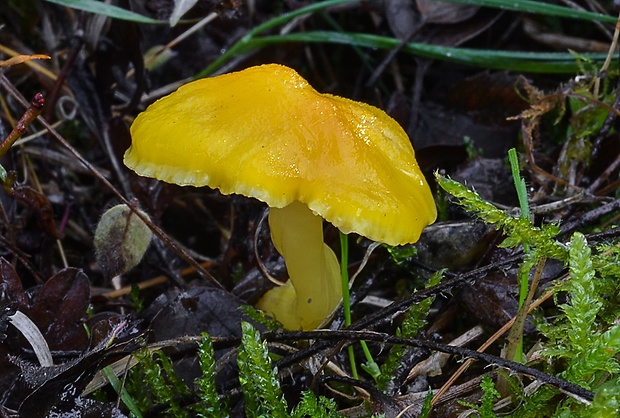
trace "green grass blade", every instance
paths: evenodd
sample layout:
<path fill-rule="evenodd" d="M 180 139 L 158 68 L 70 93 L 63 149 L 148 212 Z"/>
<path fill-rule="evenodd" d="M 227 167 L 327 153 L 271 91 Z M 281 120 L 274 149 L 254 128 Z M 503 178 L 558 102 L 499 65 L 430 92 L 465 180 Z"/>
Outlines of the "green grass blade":
<path fill-rule="evenodd" d="M 530 211 L 526 185 L 525 180 L 521 177 L 520 172 L 518 157 L 515 148 L 510 148 L 508 152 L 510 165 L 514 183 L 517 194 L 521 212 L 521 216 L 526 219 L 530 220 Z"/>
<path fill-rule="evenodd" d="M 139 418 L 143 418 L 140 410 L 129 393 L 126 391 L 121 382 L 114 372 L 113 368 L 111 366 L 107 366 L 102 369 L 103 374 L 109 382 L 118 395 L 119 394 L 123 403 L 128 409 L 134 417 Z"/>
<path fill-rule="evenodd" d="M 522 72 L 539 73 L 576 73 L 580 70 L 577 57 L 571 53 L 551 52 L 547 53 L 510 51 L 482 50 L 467 48 L 459 48 L 410 42 L 401 50 L 405 53 L 422 57 L 484 68 Z M 327 31 L 312 31 L 283 35 L 258 37 L 247 42 L 238 52 L 245 52 L 262 47 L 286 42 L 331 43 L 382 49 L 392 49 L 398 46 L 401 41 L 394 38 L 368 34 L 356 33 L 343 33 Z M 577 55 L 585 60 L 600 63 L 604 62 L 607 54 L 591 54 L 586 53 Z"/>
<path fill-rule="evenodd" d="M 165 23 L 116 6 L 95 0 L 45 0 L 48 2 L 71 8 L 88 12 L 95 14 L 102 15 L 117 19 L 131 21 L 141 23 L 158 24 Z"/>
<path fill-rule="evenodd" d="M 507 10 L 537 14 L 549 16 L 556 16 L 591 21 L 596 21 L 612 23 L 616 23 L 617 18 L 612 16 L 586 11 L 579 10 L 552 4 L 528 0 L 514 0 L 510 1 L 502 0 L 443 0 L 449 2 L 473 5 L 496 8 Z"/>

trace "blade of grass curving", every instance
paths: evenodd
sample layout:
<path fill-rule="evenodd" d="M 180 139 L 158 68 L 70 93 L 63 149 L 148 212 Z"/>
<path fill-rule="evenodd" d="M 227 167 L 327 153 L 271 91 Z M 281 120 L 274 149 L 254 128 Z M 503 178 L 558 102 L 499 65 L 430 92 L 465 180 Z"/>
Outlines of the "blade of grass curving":
<path fill-rule="evenodd" d="M 165 22 L 150 18 L 128 10 L 101 1 L 91 0 L 46 0 L 47 2 L 56 4 L 74 9 L 80 10 L 121 20 L 133 21 L 133 22 L 153 24 L 161 24 Z"/>
<path fill-rule="evenodd" d="M 591 21 L 596 21 L 612 23 L 616 23 L 617 18 L 615 17 L 599 13 L 592 12 L 574 9 L 549 3 L 527 0 L 513 0 L 509 1 L 503 0 L 443 0 L 449 2 L 458 3 L 509 10 L 548 16 L 556 16 Z"/>
<path fill-rule="evenodd" d="M 110 366 L 105 366 L 101 371 L 115 391 L 120 395 L 121 400 L 134 417 L 138 418 L 142 418 L 142 414 L 139 408 L 134 400 L 124 387 L 122 382 L 116 375 L 112 367 Z"/>
<path fill-rule="evenodd" d="M 349 327 L 351 324 L 350 297 L 348 266 L 348 235 L 340 232 L 341 254 L 341 278 L 343 298 L 343 303 L 345 326 Z M 367 363 L 362 364 L 362 368 L 375 379 L 381 374 L 380 368 L 374 360 L 365 341 L 361 340 L 360 344 L 367 361 Z M 354 356 L 353 345 L 348 345 L 348 352 L 352 374 L 355 379 L 358 379 L 358 374 Z"/>
<path fill-rule="evenodd" d="M 341 276 L 343 307 L 345 326 L 351 326 L 351 321 L 350 301 L 349 286 L 348 263 L 348 236 L 340 231 L 341 255 L 340 265 L 341 267 Z M 353 345 L 347 346 L 352 377 L 357 380 L 359 379 Z"/>
<path fill-rule="evenodd" d="M 516 321 L 509 334 L 506 358 L 523 363 L 523 328 L 525 321 L 525 316 L 529 306 L 523 306 L 529 293 L 529 269 L 520 268 L 518 281 L 519 287 L 519 312 L 517 316 L 520 320 Z M 508 154 L 513 180 L 517 194 L 521 212 L 521 217 L 531 222 L 531 218 L 526 184 L 525 179 L 521 176 L 518 157 L 515 147 L 508 150 Z M 526 254 L 530 252 L 530 246 L 525 243 L 523 247 Z M 544 266 L 544 260 L 542 265 Z"/>
<path fill-rule="evenodd" d="M 515 148 L 511 148 L 508 152 L 509 160 L 514 183 L 517 194 L 521 212 L 521 217 L 530 220 L 530 211 L 526 185 L 525 180 L 520 174 L 519 163 L 517 153 Z"/>
<path fill-rule="evenodd" d="M 546 53 L 534 52 L 483 50 L 467 48 L 457 48 L 411 42 L 404 47 L 402 51 L 409 54 L 449 62 L 492 69 L 537 73 L 554 73 L 563 74 L 576 73 L 580 70 L 577 57 L 571 53 L 551 52 Z M 251 39 L 236 49 L 235 53 L 243 53 L 266 46 L 288 42 L 325 43 L 332 43 L 383 49 L 392 49 L 399 45 L 400 40 L 383 36 L 359 33 L 343 33 L 327 31 L 311 31 L 309 32 L 272 36 L 264 36 Z M 578 54 L 583 59 L 598 63 L 604 62 L 607 54 L 591 53 Z"/>

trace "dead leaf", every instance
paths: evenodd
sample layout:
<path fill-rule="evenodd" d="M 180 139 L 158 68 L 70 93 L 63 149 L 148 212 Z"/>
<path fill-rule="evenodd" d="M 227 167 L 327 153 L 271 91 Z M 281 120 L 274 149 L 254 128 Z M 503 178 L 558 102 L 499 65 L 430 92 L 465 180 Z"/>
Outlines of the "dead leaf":
<path fill-rule="evenodd" d="M 102 416 L 119 416 L 115 410 L 113 414 L 102 413 L 110 408 L 104 404 L 92 403 L 80 397 L 81 394 L 97 371 L 132 352 L 139 347 L 134 343 L 139 340 L 140 334 L 136 334 L 132 336 L 121 336 L 120 342 L 95 348 L 76 360 L 54 368 L 22 367 L 22 377 L 28 386 L 34 387 L 33 391 L 24 399 L 19 408 L 19 416 L 33 418 L 54 416 L 71 417 Z"/>
<path fill-rule="evenodd" d="M 60 234 L 56 226 L 54 218 L 53 208 L 49 200 L 46 195 L 29 186 L 16 183 L 9 187 L 5 183 L 5 191 L 10 195 L 15 197 L 17 201 L 23 204 L 33 211 L 35 212 L 40 226 L 44 229 L 47 234 L 53 238 L 60 238 Z"/>
<path fill-rule="evenodd" d="M 7 301 L 10 303 L 14 303 L 16 308 L 20 309 L 28 306 L 28 299 L 22 285 L 20 278 L 11 264 L 5 258 L 0 258 L 0 285 L 3 286 Z"/>
<path fill-rule="evenodd" d="M 151 324 L 153 336 L 156 341 L 171 339 L 184 335 L 194 335 L 204 331 L 213 336 L 224 337 L 241 335 L 240 323 L 247 318 L 240 309 L 244 302 L 225 291 L 205 286 L 194 286 L 178 294 L 164 294 L 154 306 L 162 302 L 166 306 L 156 315 Z"/>
<path fill-rule="evenodd" d="M 417 7 L 424 20 L 428 23 L 451 24 L 462 22 L 470 18 L 478 11 L 479 7 L 473 5 L 463 4 L 433 0 L 416 0 Z"/>
<path fill-rule="evenodd" d="M 83 327 L 82 320 L 86 313 L 90 298 L 90 286 L 87 276 L 80 270 L 72 268 L 67 268 L 60 271 L 49 279 L 38 292 L 28 315 L 37 325 L 45 336 L 52 350 L 65 349 L 77 350 L 85 348 L 88 342 L 86 332 Z"/>
<path fill-rule="evenodd" d="M 149 228 L 132 210 L 129 206 L 121 204 L 111 208 L 104 213 L 97 226 L 94 239 L 97 260 L 103 271 L 105 277 L 109 278 L 126 273 L 137 265 L 144 255 L 151 241 L 153 234 Z M 148 217 L 145 212 L 140 211 L 144 216 Z"/>
<path fill-rule="evenodd" d="M 409 38 L 420 19 L 418 14 L 414 9 L 410 0 L 387 0 L 385 3 L 385 15 L 389 26 L 394 35 L 400 39 L 404 40 Z"/>

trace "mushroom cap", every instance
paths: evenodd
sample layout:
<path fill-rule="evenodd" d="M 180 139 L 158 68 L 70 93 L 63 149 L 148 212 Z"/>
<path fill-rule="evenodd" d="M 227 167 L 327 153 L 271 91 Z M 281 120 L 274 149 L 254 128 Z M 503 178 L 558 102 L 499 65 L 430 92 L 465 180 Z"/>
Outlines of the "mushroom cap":
<path fill-rule="evenodd" d="M 219 189 L 223 194 L 240 194 L 258 199 L 273 207 L 284 207 L 295 201 L 302 201 L 313 211 L 346 233 L 353 232 L 390 245 L 400 245 L 417 241 L 423 228 L 435 220 L 436 210 L 432 194 L 417 164 L 409 138 L 399 124 L 377 107 L 316 91 L 296 71 L 281 65 L 269 64 L 249 68 L 245 70 L 189 83 L 151 105 L 137 117 L 131 127 L 132 144 L 125 154 L 124 163 L 138 174 L 181 185 L 206 186 Z"/>

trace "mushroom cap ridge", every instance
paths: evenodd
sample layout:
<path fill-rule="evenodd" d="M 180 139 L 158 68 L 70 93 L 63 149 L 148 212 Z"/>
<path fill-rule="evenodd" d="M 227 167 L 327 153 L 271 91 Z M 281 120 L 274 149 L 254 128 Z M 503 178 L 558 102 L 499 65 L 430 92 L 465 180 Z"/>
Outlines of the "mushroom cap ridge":
<path fill-rule="evenodd" d="M 206 186 L 219 189 L 224 194 L 240 194 L 258 199 L 273 207 L 284 207 L 296 200 L 305 203 L 313 211 L 346 233 L 353 232 L 390 245 L 400 245 L 417 241 L 423 228 L 435 220 L 436 210 L 431 192 L 418 166 L 409 138 L 398 123 L 381 110 L 370 105 L 331 95 L 319 93 L 292 69 L 278 64 L 269 64 L 189 83 L 151 105 L 137 117 L 131 127 L 132 144 L 125 154 L 124 163 L 138 174 L 181 185 Z"/>

